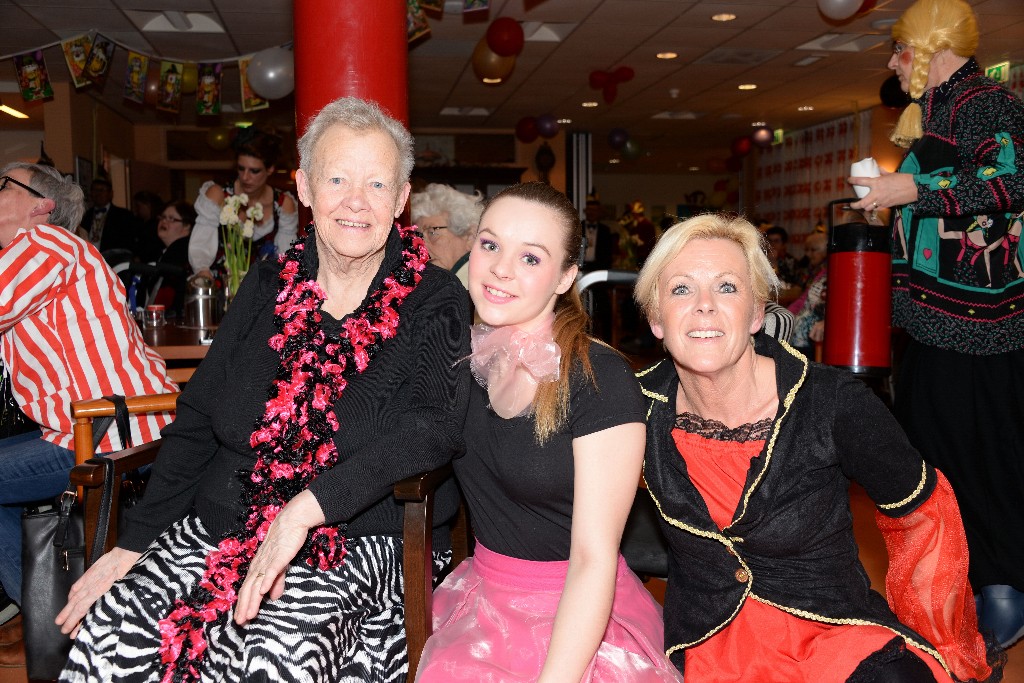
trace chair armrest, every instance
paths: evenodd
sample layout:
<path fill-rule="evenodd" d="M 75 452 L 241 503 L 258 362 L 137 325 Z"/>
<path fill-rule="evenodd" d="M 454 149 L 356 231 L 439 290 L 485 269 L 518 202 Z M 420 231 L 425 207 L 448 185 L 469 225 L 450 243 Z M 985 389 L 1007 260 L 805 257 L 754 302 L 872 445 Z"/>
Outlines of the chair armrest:
<path fill-rule="evenodd" d="M 126 397 L 126 405 L 130 414 L 153 412 L 174 412 L 180 392 L 171 392 L 158 394 Z M 114 415 L 115 409 L 113 403 L 101 398 L 73 401 L 72 406 L 72 418 L 91 418 Z"/>
<path fill-rule="evenodd" d="M 394 495 L 397 500 L 414 502 L 419 501 L 424 501 L 429 494 L 434 491 L 445 481 L 452 476 L 453 470 L 449 462 L 436 469 L 406 478 L 396 483 L 394 487 Z"/>
<path fill-rule="evenodd" d="M 161 445 L 161 439 L 155 441 L 118 452 L 104 457 L 114 462 L 114 474 L 118 476 L 153 462 Z M 89 488 L 97 488 L 103 485 L 104 477 L 104 467 L 100 464 L 88 461 L 75 466 L 70 472 L 70 480 L 73 485 Z"/>

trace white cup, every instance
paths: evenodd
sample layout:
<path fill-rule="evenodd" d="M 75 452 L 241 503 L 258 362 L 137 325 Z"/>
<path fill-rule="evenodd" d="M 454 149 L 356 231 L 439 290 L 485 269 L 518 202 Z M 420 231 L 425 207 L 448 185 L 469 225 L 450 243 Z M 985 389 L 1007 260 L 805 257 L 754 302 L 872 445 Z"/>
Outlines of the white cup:
<path fill-rule="evenodd" d="M 877 177 L 881 174 L 877 163 L 873 157 L 867 157 L 851 165 L 850 172 L 850 177 Z M 859 199 L 865 197 L 870 191 L 870 187 L 859 185 L 852 186 Z"/>

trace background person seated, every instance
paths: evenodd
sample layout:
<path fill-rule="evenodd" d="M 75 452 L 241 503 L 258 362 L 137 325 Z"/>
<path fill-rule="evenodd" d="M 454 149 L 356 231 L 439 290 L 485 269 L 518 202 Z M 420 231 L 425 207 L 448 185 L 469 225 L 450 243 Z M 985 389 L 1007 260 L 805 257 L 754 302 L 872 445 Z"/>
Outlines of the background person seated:
<path fill-rule="evenodd" d="M 468 287 L 468 257 L 483 207 L 480 197 L 462 193 L 445 184 L 431 183 L 421 192 L 413 193 L 410 201 L 412 222 L 419 228 L 424 237 L 432 263 L 455 273 L 464 286 Z"/>
<path fill-rule="evenodd" d="M 57 496 L 65 487 L 74 462 L 71 401 L 112 394 L 133 395 L 174 391 L 178 388 L 167 378 L 164 361 L 145 345 L 138 326 L 126 311 L 124 287 L 93 245 L 72 234 L 84 210 L 82 189 L 51 167 L 14 162 L 0 169 L 0 289 L 0 355 L 10 374 L 10 389 L 15 402 L 41 430 L 0 439 L 0 580 L 6 605 L 0 605 L 0 614 L 21 602 L 21 505 Z M 136 445 L 158 439 L 161 428 L 171 421 L 170 414 L 164 413 L 130 417 L 131 436 Z M 0 633 L 0 666 L 23 664 L 25 653 L 16 621 Z M 97 451 L 103 453 L 121 448 L 112 431 L 102 438 Z"/>

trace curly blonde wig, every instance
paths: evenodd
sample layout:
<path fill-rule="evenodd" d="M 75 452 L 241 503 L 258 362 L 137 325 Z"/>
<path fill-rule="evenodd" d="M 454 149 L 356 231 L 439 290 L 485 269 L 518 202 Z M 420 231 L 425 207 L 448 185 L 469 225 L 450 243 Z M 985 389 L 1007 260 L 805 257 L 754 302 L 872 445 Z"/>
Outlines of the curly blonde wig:
<path fill-rule="evenodd" d="M 937 53 L 946 49 L 961 57 L 973 56 L 979 44 L 979 36 L 975 14 L 966 0 L 916 0 L 892 27 L 892 39 L 914 48 L 914 55 L 909 86 L 909 93 L 913 101 L 903 112 L 890 138 L 895 144 L 906 148 L 923 135 L 921 106 L 917 103 L 926 89 L 932 57 Z"/>

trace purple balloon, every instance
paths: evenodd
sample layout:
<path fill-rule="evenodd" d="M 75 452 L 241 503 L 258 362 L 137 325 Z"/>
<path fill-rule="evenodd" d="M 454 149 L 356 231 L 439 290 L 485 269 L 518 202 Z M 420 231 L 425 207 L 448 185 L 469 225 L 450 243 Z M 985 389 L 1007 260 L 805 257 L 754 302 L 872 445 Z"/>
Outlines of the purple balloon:
<path fill-rule="evenodd" d="M 560 126 L 556 118 L 550 114 L 546 114 L 541 116 L 537 117 L 536 122 L 537 130 L 541 137 L 548 139 L 552 138 L 558 134 Z"/>
<path fill-rule="evenodd" d="M 608 138 L 608 143 L 611 148 L 615 150 L 620 150 L 625 146 L 629 139 L 629 134 L 624 128 L 614 128 L 609 131 Z"/>

